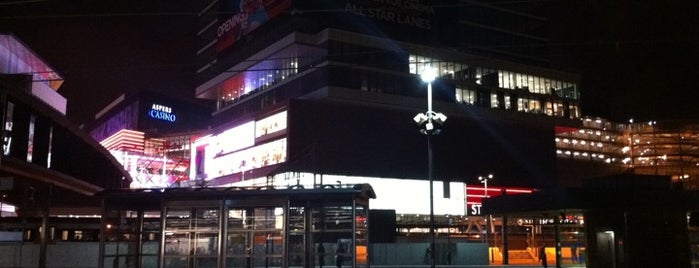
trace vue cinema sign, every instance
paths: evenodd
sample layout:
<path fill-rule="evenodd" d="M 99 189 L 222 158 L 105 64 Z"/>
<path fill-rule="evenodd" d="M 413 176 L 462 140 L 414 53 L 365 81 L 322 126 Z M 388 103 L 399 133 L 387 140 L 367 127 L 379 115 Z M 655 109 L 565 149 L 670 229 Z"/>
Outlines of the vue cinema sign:
<path fill-rule="evenodd" d="M 171 122 L 175 122 L 176 120 L 176 115 L 172 113 L 172 108 L 170 107 L 158 104 L 152 104 L 151 108 L 148 112 L 148 116 L 155 119 Z"/>

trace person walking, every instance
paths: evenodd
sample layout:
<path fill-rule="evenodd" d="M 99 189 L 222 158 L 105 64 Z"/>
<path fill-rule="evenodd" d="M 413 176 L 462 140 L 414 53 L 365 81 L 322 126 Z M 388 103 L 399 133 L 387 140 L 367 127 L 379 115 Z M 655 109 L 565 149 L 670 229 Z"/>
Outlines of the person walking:
<path fill-rule="evenodd" d="M 578 263 L 579 260 L 578 255 L 578 251 L 577 244 L 573 243 L 571 246 L 571 258 L 573 263 Z"/>
<path fill-rule="evenodd" d="M 345 245 L 341 243 L 338 247 L 336 251 L 335 258 L 336 266 L 337 268 L 341 268 L 344 260 L 344 256 L 343 256 L 346 250 Z"/>
<path fill-rule="evenodd" d="M 322 243 L 323 242 L 319 243 L 317 250 L 318 260 L 319 267 L 322 268 L 325 264 L 325 249 Z"/>
<path fill-rule="evenodd" d="M 545 249 L 545 244 L 540 248 L 539 253 L 539 258 L 542 263 L 543 267 L 546 268 L 547 268 L 547 257 Z"/>

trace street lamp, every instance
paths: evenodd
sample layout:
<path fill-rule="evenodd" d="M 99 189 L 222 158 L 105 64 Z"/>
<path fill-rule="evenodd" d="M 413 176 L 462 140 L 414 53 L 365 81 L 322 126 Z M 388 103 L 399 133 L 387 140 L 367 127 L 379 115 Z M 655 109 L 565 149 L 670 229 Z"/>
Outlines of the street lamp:
<path fill-rule="evenodd" d="M 484 198 L 487 198 L 488 196 L 488 181 L 493 179 L 493 174 L 489 174 L 486 176 L 479 176 L 478 179 L 480 182 L 484 184 L 484 189 L 485 195 L 484 193 Z"/>
<path fill-rule="evenodd" d="M 488 181 L 493 179 L 494 178 L 493 174 L 489 174 L 486 176 L 479 176 L 478 179 L 480 182 L 484 184 L 484 198 L 482 199 L 488 198 Z M 489 245 L 488 235 L 493 225 L 492 221 L 492 217 L 489 213 L 486 218 L 486 236 L 485 234 L 486 243 Z"/>
<path fill-rule="evenodd" d="M 424 69 L 421 75 L 422 80 L 427 83 L 427 112 L 418 114 L 412 119 L 421 127 L 420 132 L 426 135 L 427 139 L 428 163 L 428 170 L 430 209 L 430 218 L 429 216 L 430 228 L 429 232 L 430 238 L 429 255 L 430 263 L 430 267 L 435 268 L 435 230 L 434 207 L 433 184 L 433 157 L 431 141 L 431 136 L 438 134 L 442 130 L 437 127 L 444 123 L 447 118 L 444 114 L 435 112 L 432 109 L 432 83 L 436 77 L 436 70 L 429 66 Z"/>

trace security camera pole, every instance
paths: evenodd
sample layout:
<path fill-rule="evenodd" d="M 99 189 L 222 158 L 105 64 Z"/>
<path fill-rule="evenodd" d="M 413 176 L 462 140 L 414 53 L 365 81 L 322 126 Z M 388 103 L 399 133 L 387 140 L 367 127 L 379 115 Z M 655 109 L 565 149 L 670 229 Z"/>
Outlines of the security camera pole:
<path fill-rule="evenodd" d="M 435 230 L 434 207 L 433 184 L 434 179 L 433 172 L 433 157 L 431 141 L 431 136 L 438 134 L 441 130 L 435 126 L 436 122 L 439 126 L 448 118 L 443 114 L 434 112 L 432 109 L 432 83 L 436 77 L 436 70 L 429 66 L 422 72 L 421 76 L 422 80 L 427 83 L 427 109 L 426 113 L 419 113 L 412 119 L 421 127 L 420 132 L 426 135 L 427 139 L 428 163 L 428 170 L 430 209 L 430 215 L 429 219 L 430 223 L 429 237 L 430 235 L 429 258 L 430 268 L 435 268 Z"/>

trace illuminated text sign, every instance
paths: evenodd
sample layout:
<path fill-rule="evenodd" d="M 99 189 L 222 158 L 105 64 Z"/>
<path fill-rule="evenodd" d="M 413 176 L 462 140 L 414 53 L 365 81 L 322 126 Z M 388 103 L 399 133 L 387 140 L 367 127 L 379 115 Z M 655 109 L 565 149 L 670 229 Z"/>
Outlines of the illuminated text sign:
<path fill-rule="evenodd" d="M 152 118 L 170 122 L 175 122 L 177 118 L 176 119 L 176 115 L 172 113 L 172 108 L 170 107 L 158 104 L 153 104 L 148 112 L 148 116 Z"/>

